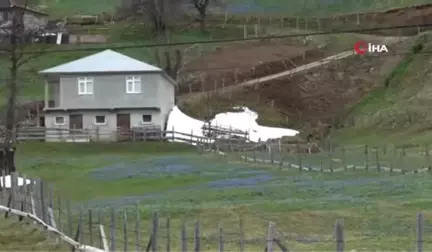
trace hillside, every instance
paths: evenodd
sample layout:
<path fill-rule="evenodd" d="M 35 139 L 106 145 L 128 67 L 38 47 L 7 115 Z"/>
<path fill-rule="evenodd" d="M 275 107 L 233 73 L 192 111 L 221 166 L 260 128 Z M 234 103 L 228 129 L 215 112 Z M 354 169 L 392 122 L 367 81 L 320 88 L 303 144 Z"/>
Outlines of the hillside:
<path fill-rule="evenodd" d="M 318 0 L 296 0 L 292 1 L 280 0 L 225 0 L 220 2 L 226 6 L 225 10 L 232 14 L 258 13 L 269 14 L 276 14 L 304 16 L 327 16 L 331 15 L 374 11 L 420 4 L 430 3 L 430 1 L 424 0 L 361 0 L 328 1 Z M 121 0 L 40 0 L 45 10 L 50 12 L 57 16 L 80 14 L 80 15 L 99 14 L 103 12 L 112 13 L 115 8 Z M 215 11 L 221 10 L 216 8 Z"/>
<path fill-rule="evenodd" d="M 17 217 L 13 216 L 6 220 L 2 215 L 0 221 L 0 251 L 69 251 L 70 247 L 63 244 L 57 244 L 55 238 L 48 235 L 42 230 L 32 223 L 27 221 L 19 222 Z"/>
<path fill-rule="evenodd" d="M 430 53 L 432 49 L 432 35 L 429 33 L 419 36 L 417 43 L 423 45 L 422 51 L 418 52 L 417 50 L 404 56 L 403 60 L 393 69 L 387 80 L 388 88 L 382 87 L 372 92 L 361 102 L 354 107 L 351 115 L 352 127 L 342 130 L 339 134 L 339 139 L 347 139 L 377 141 L 418 142 L 427 142 L 431 140 L 430 126 L 432 122 L 432 114 L 431 110 L 432 100 L 432 88 L 430 84 L 430 79 L 432 75 L 432 66 L 431 68 L 432 56 Z"/>
<path fill-rule="evenodd" d="M 404 57 L 395 53 L 385 56 L 354 56 L 331 63 L 322 67 L 318 67 L 306 72 L 300 73 L 280 79 L 266 82 L 261 84 L 226 92 L 221 91 L 210 93 L 209 96 L 204 96 L 197 100 L 188 97 L 182 106 L 185 112 L 199 118 L 204 118 L 212 114 L 228 110 L 234 106 L 245 105 L 257 111 L 260 116 L 259 121 L 266 125 L 283 126 L 306 130 L 311 128 L 315 130 L 325 124 L 337 126 L 345 126 L 344 119 L 350 112 L 352 107 L 361 101 L 369 92 L 379 89 L 385 85 L 386 81 Z M 368 42 L 372 39 L 389 42 L 394 39 L 390 49 L 394 52 L 409 52 L 414 39 L 383 38 L 367 36 Z"/>

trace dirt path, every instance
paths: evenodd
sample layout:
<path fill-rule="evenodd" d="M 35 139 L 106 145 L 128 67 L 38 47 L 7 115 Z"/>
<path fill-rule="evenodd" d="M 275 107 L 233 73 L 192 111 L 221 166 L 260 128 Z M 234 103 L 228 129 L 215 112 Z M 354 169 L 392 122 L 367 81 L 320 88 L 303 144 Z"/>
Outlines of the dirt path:
<path fill-rule="evenodd" d="M 306 70 L 325 65 L 333 61 L 348 57 L 354 55 L 354 51 L 346 51 L 314 62 L 300 66 L 296 68 L 278 73 L 250 80 L 236 85 L 230 86 L 226 88 L 221 91 L 223 93 L 235 91 L 235 90 L 269 81 L 285 77 L 301 72 Z M 214 91 L 206 92 L 193 93 L 185 95 L 179 97 L 189 101 L 192 99 L 197 99 L 202 98 L 206 95 L 211 93 Z"/>
<path fill-rule="evenodd" d="M 354 51 L 350 50 L 333 55 L 310 63 L 299 66 L 295 68 L 274 74 L 269 75 L 246 81 L 235 85 L 225 87 L 223 90 L 219 91 L 219 93 L 223 93 L 232 92 L 242 88 L 252 86 L 270 81 L 279 79 L 299 73 L 307 70 L 326 65 L 334 61 L 349 57 L 354 55 Z M 362 35 L 361 38 L 372 43 L 380 43 L 388 45 L 394 44 L 405 40 L 411 37 L 399 37 L 389 36 L 385 37 L 373 35 Z M 214 92 L 213 89 L 212 91 L 196 92 L 183 95 L 180 96 L 180 101 L 186 100 L 189 101 L 193 100 L 200 99 Z"/>

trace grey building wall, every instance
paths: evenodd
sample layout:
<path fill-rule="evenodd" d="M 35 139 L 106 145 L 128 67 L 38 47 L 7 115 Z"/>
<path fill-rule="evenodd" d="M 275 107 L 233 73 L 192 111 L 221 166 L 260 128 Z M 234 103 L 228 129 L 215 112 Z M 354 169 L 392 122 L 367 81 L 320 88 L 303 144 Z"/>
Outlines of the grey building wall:
<path fill-rule="evenodd" d="M 174 91 L 172 94 L 168 93 L 171 90 L 164 88 L 160 88 L 160 86 L 165 86 L 165 82 L 169 82 L 159 73 L 144 73 L 140 74 L 127 74 L 105 75 L 90 75 L 92 74 L 60 76 L 60 98 L 62 108 L 70 109 L 89 108 L 126 108 L 154 107 L 163 105 L 167 101 L 167 97 L 174 96 Z M 126 76 L 141 76 L 142 80 L 141 94 L 126 94 Z M 78 95 L 78 77 L 93 77 L 94 81 L 93 87 L 94 91 L 92 95 Z"/>
<path fill-rule="evenodd" d="M 48 16 L 29 11 L 25 11 L 23 19 L 24 23 L 26 29 L 34 29 L 39 28 L 39 29 L 47 25 L 48 20 Z M 12 20 L 12 10 L 3 10 L 1 11 L 0 12 L 0 24 L 7 22 L 11 20 Z"/>
<path fill-rule="evenodd" d="M 48 96 L 49 101 L 53 101 L 53 104 L 50 104 L 51 107 L 60 107 L 60 85 L 59 81 L 49 81 L 48 84 L 49 86 L 48 91 Z"/>
<path fill-rule="evenodd" d="M 153 124 L 163 126 L 165 122 L 165 119 L 159 111 L 149 110 L 145 109 L 139 110 L 125 110 L 111 111 L 102 110 L 100 111 L 74 111 L 73 114 L 83 114 L 83 128 L 89 132 L 91 139 L 94 139 L 112 141 L 116 139 L 117 123 L 117 113 L 126 113 L 130 114 L 130 123 L 131 127 L 142 127 L 148 124 Z M 86 134 L 77 134 L 73 136 L 65 132 L 61 133 L 55 128 L 69 129 L 69 116 L 70 112 L 59 112 L 49 112 L 45 114 L 45 125 L 47 129 L 46 136 L 47 141 L 63 141 L 68 139 L 70 140 L 74 138 L 78 139 L 86 136 Z M 95 125 L 95 116 L 105 116 L 106 120 L 106 124 L 102 125 Z M 152 114 L 152 123 L 142 123 L 142 117 L 145 114 Z M 65 118 L 64 125 L 59 125 L 55 124 L 55 119 L 60 116 Z M 99 132 L 99 135 L 96 133 Z"/>
<path fill-rule="evenodd" d="M 39 28 L 39 29 L 46 26 L 48 21 L 48 17 L 47 16 L 39 15 L 35 13 L 30 12 L 26 12 L 24 15 L 24 23 L 26 28 L 32 28 L 36 29 Z"/>
<path fill-rule="evenodd" d="M 159 98 L 160 104 L 159 103 L 160 108 L 161 120 L 163 120 L 163 124 L 161 124 L 162 129 L 164 130 L 165 123 L 167 123 L 168 118 L 169 114 L 174 106 L 175 106 L 175 86 L 171 83 L 167 81 L 163 81 L 159 86 L 159 88 L 160 100 Z M 166 130 L 170 130 L 172 129 L 168 129 Z"/>

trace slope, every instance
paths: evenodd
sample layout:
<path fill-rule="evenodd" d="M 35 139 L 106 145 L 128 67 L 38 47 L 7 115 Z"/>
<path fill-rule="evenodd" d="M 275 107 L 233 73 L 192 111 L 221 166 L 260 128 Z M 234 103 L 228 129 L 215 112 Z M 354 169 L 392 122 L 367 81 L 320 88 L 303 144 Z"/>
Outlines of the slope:
<path fill-rule="evenodd" d="M 355 13 L 389 9 L 391 8 L 404 7 L 417 4 L 424 4 L 430 2 L 426 0 L 407 0 L 403 1 L 397 0 L 355 0 L 333 1 L 311 0 L 296 0 L 292 1 L 280 0 L 231 0 L 229 1 L 222 1 L 226 6 L 226 10 L 232 14 L 257 13 L 269 14 L 282 13 L 286 15 L 311 16 L 327 16 L 337 14 Z M 103 12 L 111 13 L 121 1 L 119 0 L 39 0 L 45 9 L 57 16 L 80 14 L 86 15 L 91 14 L 100 14 Z M 215 1 L 215 7 L 219 6 L 221 1 Z M 184 0 L 187 3 L 191 1 Z"/>
<path fill-rule="evenodd" d="M 236 106 L 245 105 L 257 111 L 260 116 L 258 120 L 260 124 L 272 126 L 281 126 L 319 133 L 330 125 L 344 127 L 344 119 L 354 105 L 363 99 L 369 92 L 379 88 L 384 85 L 386 79 L 404 56 L 396 53 L 381 57 L 377 56 L 354 56 L 332 62 L 324 66 L 315 68 L 298 74 L 228 92 L 215 92 L 199 100 L 189 100 L 184 103 L 182 109 L 187 113 L 195 117 L 204 118 Z M 410 50 L 413 39 L 409 38 L 397 42 L 390 47 L 393 52 L 405 52 Z"/>
<path fill-rule="evenodd" d="M 354 107 L 350 116 L 352 123 L 351 127 L 340 131 L 338 135 L 339 139 L 344 140 L 359 140 L 363 141 L 367 139 L 372 142 L 376 141 L 399 142 L 427 142 L 431 140 L 432 133 L 428 130 L 431 128 L 432 118 L 431 105 L 432 107 L 432 87 L 430 84 L 430 79 L 432 75 L 432 68 L 430 65 L 432 61 L 432 56 L 430 53 L 432 49 L 432 36 L 429 32 L 418 36 L 415 44 L 411 49 L 411 53 L 405 55 L 403 59 L 388 75 L 383 86 L 371 93 L 364 99 Z"/>
<path fill-rule="evenodd" d="M 71 247 L 69 247 L 64 244 L 57 244 L 55 238 L 51 237 L 32 223 L 25 221 L 19 222 L 17 217 L 13 216 L 7 219 L 2 216 L 0 219 L 0 251 L 69 251 Z"/>

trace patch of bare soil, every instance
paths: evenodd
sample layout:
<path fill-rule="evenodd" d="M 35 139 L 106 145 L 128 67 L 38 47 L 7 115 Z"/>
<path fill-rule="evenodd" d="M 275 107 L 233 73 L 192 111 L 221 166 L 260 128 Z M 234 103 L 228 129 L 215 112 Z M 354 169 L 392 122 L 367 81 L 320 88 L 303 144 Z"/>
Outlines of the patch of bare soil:
<path fill-rule="evenodd" d="M 301 65 L 316 61 L 326 56 L 331 53 L 323 51 L 315 50 L 305 47 L 264 42 L 257 44 L 244 44 L 225 48 L 221 48 L 214 52 L 208 54 L 193 61 L 186 65 L 184 71 L 185 73 L 179 86 L 179 94 L 185 94 L 223 89 L 225 87 L 253 79 L 289 70 Z"/>
<path fill-rule="evenodd" d="M 351 110 L 352 106 L 360 101 L 372 90 L 384 86 L 384 80 L 401 59 L 403 55 L 396 55 L 380 57 L 376 56 L 361 56 L 357 55 L 336 61 L 310 71 L 281 79 L 267 82 L 248 87 L 228 93 L 215 93 L 210 97 L 204 98 L 200 101 L 194 101 L 184 107 L 186 113 L 196 117 L 202 117 L 207 114 L 219 113 L 233 106 L 245 105 L 257 111 L 259 115 L 258 121 L 262 124 L 272 126 L 281 126 L 295 128 L 314 132 L 317 128 L 324 129 L 326 125 L 344 126 L 339 124 Z M 402 44 L 397 46 L 407 46 Z"/>

